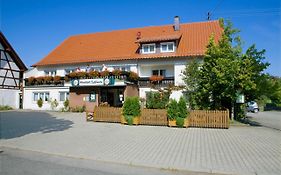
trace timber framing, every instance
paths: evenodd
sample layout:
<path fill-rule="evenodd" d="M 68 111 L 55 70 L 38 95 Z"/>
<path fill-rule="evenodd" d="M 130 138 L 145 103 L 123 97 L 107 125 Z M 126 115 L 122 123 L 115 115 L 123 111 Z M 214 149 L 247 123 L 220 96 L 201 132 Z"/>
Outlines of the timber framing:
<path fill-rule="evenodd" d="M 1 46 L 4 48 L 0 48 L 0 77 L 1 81 L 0 85 L 0 89 L 20 89 L 21 87 L 23 76 L 23 72 L 27 70 L 26 66 L 24 64 L 17 54 L 8 41 L 5 37 L 3 33 L 0 31 L 0 40 Z M 10 82 L 12 81 L 7 82 L 7 81 L 12 79 L 13 83 Z"/>

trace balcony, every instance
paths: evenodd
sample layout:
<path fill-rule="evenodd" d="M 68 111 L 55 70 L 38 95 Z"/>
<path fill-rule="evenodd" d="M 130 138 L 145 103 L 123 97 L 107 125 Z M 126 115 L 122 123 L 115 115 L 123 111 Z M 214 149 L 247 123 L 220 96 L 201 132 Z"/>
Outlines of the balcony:
<path fill-rule="evenodd" d="M 140 77 L 138 83 L 138 84 L 140 88 L 149 87 L 158 88 L 163 87 L 167 87 L 173 85 L 174 85 L 174 77 L 164 77 L 162 80 L 158 81 L 152 81 L 151 82 L 150 77 Z"/>

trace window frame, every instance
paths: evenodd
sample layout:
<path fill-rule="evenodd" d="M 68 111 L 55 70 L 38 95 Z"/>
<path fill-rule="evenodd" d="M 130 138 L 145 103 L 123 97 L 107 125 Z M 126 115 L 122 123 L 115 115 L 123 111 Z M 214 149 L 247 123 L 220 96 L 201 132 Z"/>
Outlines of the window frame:
<path fill-rule="evenodd" d="M 142 44 L 142 46 L 141 53 L 144 54 L 149 54 L 156 53 L 156 43 L 152 43 L 148 44 Z M 148 46 L 148 52 L 144 52 L 144 47 L 147 46 Z M 150 50 L 150 46 L 153 46 L 154 47 L 154 51 L 152 53 Z"/>
<path fill-rule="evenodd" d="M 50 99 L 50 92 L 33 92 L 32 95 L 32 101 L 35 102 L 36 102 L 41 98 L 43 102 L 48 102 Z M 37 94 L 37 99 L 35 99 L 35 94 Z M 48 97 L 47 101 L 46 98 L 46 97 Z M 47 94 L 49 95 L 46 95 Z"/>
<path fill-rule="evenodd" d="M 59 101 L 62 102 L 67 101 L 65 100 L 69 99 L 69 92 L 67 91 L 59 91 Z M 61 96 L 62 92 L 64 95 L 64 100 L 61 100 Z"/>
<path fill-rule="evenodd" d="M 153 72 L 156 71 L 157 71 L 158 74 L 155 76 L 161 76 L 166 77 L 166 69 L 153 69 L 152 71 L 152 75 L 154 75 Z M 161 75 L 161 70 L 162 72 L 163 75 Z"/>
<path fill-rule="evenodd" d="M 160 43 L 160 52 L 163 53 L 175 52 L 175 42 L 164 42 Z M 173 50 L 172 51 L 168 49 L 170 47 L 168 47 L 169 44 L 173 44 Z M 166 45 L 167 46 L 167 50 L 165 52 L 162 47 L 164 45 Z"/>

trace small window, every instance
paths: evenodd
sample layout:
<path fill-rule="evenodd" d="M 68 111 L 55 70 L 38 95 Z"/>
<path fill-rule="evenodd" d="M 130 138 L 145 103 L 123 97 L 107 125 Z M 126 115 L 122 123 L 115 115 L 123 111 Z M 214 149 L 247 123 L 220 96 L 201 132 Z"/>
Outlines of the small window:
<path fill-rule="evenodd" d="M 155 53 L 156 51 L 156 47 L 155 49 L 156 45 L 154 44 L 143 44 L 142 47 L 142 53 L 144 54 Z"/>
<path fill-rule="evenodd" d="M 39 101 L 37 100 L 42 99 L 44 101 L 49 101 L 49 95 L 50 97 L 49 92 L 36 92 L 34 93 L 33 94 L 33 101 Z"/>
<path fill-rule="evenodd" d="M 60 101 L 64 101 L 68 99 L 69 99 L 69 92 L 61 92 L 59 93 L 60 97 L 59 96 Z"/>
<path fill-rule="evenodd" d="M 56 76 L 56 71 L 45 71 L 45 75 L 50 76 Z"/>
<path fill-rule="evenodd" d="M 160 51 L 163 52 L 174 52 L 175 49 L 174 42 L 168 42 L 164 43 L 161 43 L 160 46 Z"/>
<path fill-rule="evenodd" d="M 33 101 L 37 101 L 38 99 L 38 93 L 33 93 Z"/>
<path fill-rule="evenodd" d="M 162 76 L 165 77 L 166 75 L 166 70 L 152 70 L 152 75 Z"/>

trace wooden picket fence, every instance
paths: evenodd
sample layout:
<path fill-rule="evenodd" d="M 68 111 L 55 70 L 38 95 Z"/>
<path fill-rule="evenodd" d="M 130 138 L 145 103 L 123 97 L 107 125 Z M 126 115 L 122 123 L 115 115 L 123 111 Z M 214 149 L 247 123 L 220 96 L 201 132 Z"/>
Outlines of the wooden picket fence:
<path fill-rule="evenodd" d="M 223 111 L 215 110 L 191 110 L 188 119 L 189 127 L 215 128 L 229 128 L 229 113 L 227 110 Z M 92 113 L 87 111 L 86 116 L 88 121 L 108 122 L 121 123 L 122 108 L 112 107 L 95 107 L 94 111 Z M 164 109 L 142 109 L 141 111 L 140 122 L 141 125 L 152 125 L 167 126 L 168 121 L 167 116 L 167 111 Z"/>
<path fill-rule="evenodd" d="M 192 127 L 215 128 L 229 128 L 229 114 L 228 110 L 221 111 L 217 110 L 193 110 L 190 112 L 189 121 L 189 126 Z"/>
<path fill-rule="evenodd" d="M 112 107 L 95 107 L 94 112 L 94 114 L 93 121 L 104 122 L 110 122 L 119 123 L 121 122 L 120 115 L 121 117 L 122 108 Z"/>
<path fill-rule="evenodd" d="M 167 113 L 165 109 L 142 109 L 141 112 L 140 120 L 140 124 L 145 125 L 154 125 L 167 126 Z"/>

